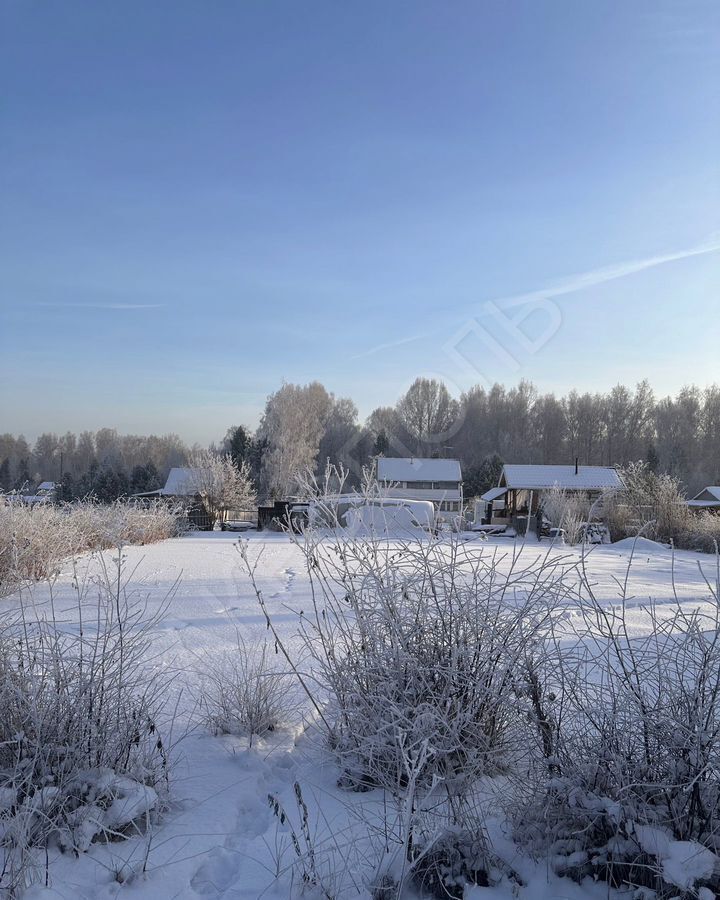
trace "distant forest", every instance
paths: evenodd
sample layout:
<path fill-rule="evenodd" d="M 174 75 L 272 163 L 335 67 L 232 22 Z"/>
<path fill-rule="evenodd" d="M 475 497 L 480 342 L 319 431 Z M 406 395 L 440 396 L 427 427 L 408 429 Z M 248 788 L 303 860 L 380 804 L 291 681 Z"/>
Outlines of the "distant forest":
<path fill-rule="evenodd" d="M 501 463 L 568 463 L 618 465 L 645 459 L 653 470 L 674 474 L 692 494 L 708 484 L 720 484 L 720 386 L 682 388 L 675 397 L 657 398 L 647 380 L 630 389 L 619 385 L 607 393 L 542 394 L 527 380 L 510 389 L 498 383 L 489 388 L 475 386 L 455 401 L 442 382 L 419 378 L 394 405 L 375 409 L 363 424 L 351 398 L 336 397 L 317 382 L 306 385 L 285 384 L 268 398 L 262 419 L 256 431 L 235 424 L 211 449 L 230 453 L 237 462 L 248 461 L 261 498 L 292 494 L 294 475 L 303 468 L 323 472 L 327 460 L 350 469 L 352 482 L 358 480 L 362 469 L 377 455 L 453 456 L 462 462 L 466 496 L 471 496 L 496 483 Z M 150 436 L 121 435 L 108 427 L 92 432 L 40 435 L 32 447 L 22 435 L 0 434 L 0 491 L 27 490 L 44 480 L 62 482 L 60 496 L 66 499 L 93 494 L 103 501 L 161 487 L 171 467 L 185 464 L 191 450 L 178 435 Z"/>

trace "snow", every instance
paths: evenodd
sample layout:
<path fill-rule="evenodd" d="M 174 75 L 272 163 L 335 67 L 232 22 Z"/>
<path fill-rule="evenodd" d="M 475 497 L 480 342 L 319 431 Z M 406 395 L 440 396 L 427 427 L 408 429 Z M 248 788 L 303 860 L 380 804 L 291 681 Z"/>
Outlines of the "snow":
<path fill-rule="evenodd" d="M 555 486 L 571 490 L 590 490 L 619 489 L 624 486 L 615 468 L 598 466 L 579 466 L 577 474 L 574 465 L 528 465 L 512 464 L 504 466 L 501 478 L 501 484 L 511 489 L 523 489 L 534 490 L 549 489 Z"/>
<path fill-rule="evenodd" d="M 653 554 L 659 553 L 666 554 L 672 549 L 669 546 L 640 536 L 641 537 L 628 537 L 620 540 L 612 544 L 613 548 L 617 550 L 627 550 L 636 553 L 642 554 L 646 553 Z"/>
<path fill-rule="evenodd" d="M 662 865 L 663 875 L 666 881 L 681 888 L 690 890 L 694 888 L 698 880 L 710 878 L 720 860 L 713 852 L 695 842 L 683 841 L 672 841 L 669 846 L 667 855 L 662 858 Z"/>
<path fill-rule="evenodd" d="M 686 890 L 694 890 L 697 881 L 711 877 L 720 860 L 714 853 L 696 842 L 672 840 L 663 829 L 649 826 L 636 825 L 634 830 L 636 839 L 641 848 L 658 859 L 661 866 L 664 879 L 669 883 Z"/>
<path fill-rule="evenodd" d="M 356 831 L 360 814 L 381 816 L 384 796 L 378 791 L 355 794 L 337 788 L 338 770 L 311 721 L 301 694 L 292 694 L 288 726 L 252 741 L 236 736 L 213 736 L 198 717 L 197 690 L 201 665 L 236 649 L 238 632 L 247 644 L 266 640 L 265 622 L 241 563 L 235 535 L 219 532 L 202 532 L 144 547 L 126 547 L 127 571 L 135 570 L 151 616 L 163 606 L 176 579 L 181 579 L 153 641 L 153 664 L 174 676 L 170 706 L 177 707 L 176 734 L 193 726 L 176 748 L 170 803 L 153 830 L 119 842 L 87 842 L 88 850 L 77 858 L 70 854 L 51 853 L 48 888 L 35 887 L 26 896 L 62 900 L 110 900 L 130 890 L 133 900 L 220 898 L 227 900 L 287 900 L 292 894 L 291 867 L 294 857 L 288 824 L 282 824 L 269 806 L 268 795 L 276 796 L 296 829 L 300 818 L 293 785 L 301 784 L 320 868 L 330 866 L 330 850 L 341 842 L 347 859 L 346 883 L 354 880 L 359 888 L 337 896 L 370 898 L 363 886 L 363 861 L 372 851 Z M 700 607 L 706 594 L 702 573 L 712 579 L 715 563 L 711 556 L 688 552 L 676 552 L 674 586 L 668 578 L 669 558 L 651 542 L 637 543 L 628 585 L 632 596 L 626 610 L 628 625 L 638 635 L 648 628 L 647 604 L 671 604 L 675 597 L 688 610 Z M 309 584 L 300 550 L 283 534 L 261 533 L 248 536 L 250 557 L 263 553 L 255 575 L 281 638 L 293 649 L 297 611 L 310 603 Z M 497 828 L 499 845 L 526 883 L 518 887 L 505 879 L 493 887 L 466 889 L 466 900 L 502 900 L 513 897 L 537 900 L 561 896 L 578 900 L 608 897 L 608 885 L 577 884 L 549 873 L 544 865 L 529 861 Z M 609 606 L 617 601 L 611 579 L 622 578 L 633 547 L 626 542 L 594 548 L 587 561 L 588 574 Z M 700 848 L 670 841 L 663 849 L 662 865 L 668 879 L 681 888 L 702 877 L 716 857 Z M 493 537 L 465 545 L 493 555 L 500 566 L 510 570 L 517 549 L 528 562 L 554 557 L 570 566 L 580 558 L 576 549 L 530 543 L 517 546 Z M 136 782 L 115 784 L 116 799 L 106 811 L 105 826 L 146 814 L 156 800 Z M 55 614 L 68 630 L 78 629 L 70 565 L 54 587 Z M 79 574 L 94 571 L 98 560 L 89 555 L 80 559 Z M 33 593 L 39 610 L 49 599 L 48 590 L 39 584 Z M 5 598 L 4 609 L 10 610 L 17 599 Z"/>

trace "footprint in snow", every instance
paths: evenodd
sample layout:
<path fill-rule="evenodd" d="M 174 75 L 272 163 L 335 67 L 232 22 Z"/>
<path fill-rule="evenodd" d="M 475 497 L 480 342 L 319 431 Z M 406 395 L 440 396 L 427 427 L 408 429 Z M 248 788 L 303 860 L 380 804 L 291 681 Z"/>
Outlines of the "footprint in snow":
<path fill-rule="evenodd" d="M 218 898 L 223 896 L 239 879 L 242 866 L 242 857 L 239 852 L 221 847 L 216 847 L 202 864 L 192 878 L 190 883 L 193 890 L 200 896 Z"/>

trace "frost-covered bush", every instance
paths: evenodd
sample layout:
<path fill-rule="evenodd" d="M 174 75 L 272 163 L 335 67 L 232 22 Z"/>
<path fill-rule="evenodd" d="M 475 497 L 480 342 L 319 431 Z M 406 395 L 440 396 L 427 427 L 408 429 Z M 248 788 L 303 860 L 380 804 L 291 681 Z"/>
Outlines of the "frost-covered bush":
<path fill-rule="evenodd" d="M 162 540 L 179 534 L 185 526 L 184 510 L 181 506 L 162 501 L 149 504 L 121 501 L 106 505 L 83 501 L 57 506 L 47 504 L 26 505 L 11 503 L 0 505 L 0 592 L 22 581 L 51 577 L 62 562 L 75 554 L 90 550 L 111 548 L 123 544 L 142 544 Z"/>
<path fill-rule="evenodd" d="M 46 618 L 37 619 L 31 598 L 26 601 L 18 617 L 5 625 L 0 636 L 0 894 L 19 890 L 50 847 L 81 853 L 95 840 L 115 840 L 146 829 L 166 793 L 169 771 L 167 739 L 161 724 L 164 685 L 148 666 L 150 633 L 154 622 L 146 617 L 143 604 L 134 596 L 122 572 L 121 557 L 90 585 L 75 588 L 83 627 L 78 633 L 55 620 L 53 602 Z M 94 608 L 89 593 L 93 588 L 97 594 Z"/>
<path fill-rule="evenodd" d="M 332 746 L 341 761 L 346 786 L 362 790 L 378 785 L 399 792 L 411 781 L 425 785 L 439 777 L 449 794 L 460 790 L 481 773 L 502 771 L 518 744 L 518 675 L 530 646 L 537 643 L 547 622 L 548 604 L 562 576 L 544 569 L 515 572 L 502 580 L 487 557 L 452 536 L 443 540 L 383 541 L 370 536 L 353 538 L 344 532 L 335 540 L 308 530 L 299 542 L 305 555 L 313 596 L 312 607 L 300 616 L 301 632 L 322 694 L 331 701 L 323 713 Z"/>
<path fill-rule="evenodd" d="M 200 672 L 202 687 L 201 700 L 209 723 L 215 732 L 240 735 L 261 736 L 275 729 L 287 721 L 292 698 L 290 678 L 286 673 L 280 672 L 271 665 L 267 643 L 248 646 L 238 633 L 237 647 L 219 656 L 204 659 Z"/>
<path fill-rule="evenodd" d="M 386 842 L 395 848 L 383 851 L 393 859 L 378 874 L 378 884 L 403 884 L 417 876 L 417 883 L 425 884 L 444 856 L 461 852 L 451 842 L 468 825 L 468 801 L 481 777 L 509 772 L 521 765 L 528 752 L 532 703 L 526 690 L 528 661 L 540 654 L 554 604 L 573 593 L 563 559 L 522 565 L 517 556 L 503 575 L 482 541 L 468 544 L 452 533 L 437 537 L 417 529 L 411 538 L 400 534 L 386 539 L 383 529 L 360 532 L 342 527 L 336 518 L 332 528 L 310 529 L 293 538 L 304 555 L 312 600 L 298 613 L 303 664 L 286 651 L 258 586 L 257 595 L 273 635 L 306 689 L 340 766 L 340 785 L 355 792 L 383 788 L 396 808 L 395 826 L 387 825 Z M 332 524 L 337 504 L 321 495 L 315 501 L 326 505 L 320 522 Z M 240 545 L 251 577 L 257 562 L 250 558 L 251 544 Z M 458 879 L 473 870 L 470 859 L 458 869 Z M 447 846 L 436 845 L 439 833 L 448 835 Z"/>
<path fill-rule="evenodd" d="M 515 808 L 516 837 L 540 854 L 548 854 L 556 871 L 579 878 L 589 874 L 617 885 L 637 885 L 659 890 L 720 890 L 720 742 L 720 584 L 709 582 L 704 603 L 689 610 L 680 604 L 648 607 L 646 634 L 631 637 L 626 595 L 613 605 L 597 600 L 589 583 L 582 585 L 581 617 L 558 632 L 555 655 L 546 655 L 537 681 L 544 686 L 543 717 L 548 729 L 543 758 L 538 760 L 536 793 Z"/>
<path fill-rule="evenodd" d="M 694 550 L 709 553 L 716 553 L 720 547 L 720 516 L 709 512 L 691 512 L 685 523 L 685 527 L 677 531 L 674 540 L 675 546 L 681 549 Z"/>
<path fill-rule="evenodd" d="M 587 495 L 575 492 L 570 492 L 556 485 L 542 494 L 542 511 L 545 517 L 553 527 L 564 529 L 565 539 L 569 544 L 576 544 L 582 539 L 583 526 L 588 520 L 591 504 Z"/>
<path fill-rule="evenodd" d="M 609 492 L 603 497 L 603 516 L 609 527 L 613 540 L 640 534 L 660 542 L 672 543 L 679 549 L 698 550 L 712 553 L 720 542 L 720 517 L 706 512 L 697 513 L 688 508 L 680 482 L 671 475 L 654 473 L 644 461 L 628 465 L 621 473 L 626 490 Z"/>

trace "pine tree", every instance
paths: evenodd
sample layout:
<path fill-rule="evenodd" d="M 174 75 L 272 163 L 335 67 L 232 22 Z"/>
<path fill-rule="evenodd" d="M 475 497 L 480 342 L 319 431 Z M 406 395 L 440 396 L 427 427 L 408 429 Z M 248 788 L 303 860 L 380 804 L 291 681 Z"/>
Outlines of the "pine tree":
<path fill-rule="evenodd" d="M 19 461 L 14 487 L 17 490 L 21 491 L 28 488 L 30 480 L 30 475 L 27 458 L 24 458 Z"/>
<path fill-rule="evenodd" d="M 10 471 L 10 462 L 8 458 L 5 458 L 0 466 L 0 491 L 5 492 L 9 491 L 12 486 Z"/>
<path fill-rule="evenodd" d="M 647 450 L 646 457 L 646 461 L 649 469 L 654 473 L 658 471 L 659 464 L 660 460 L 653 444 L 650 444 Z"/>
<path fill-rule="evenodd" d="M 378 432 L 373 445 L 372 456 L 378 456 L 385 455 L 389 448 L 389 441 L 386 433 L 384 429 L 382 429 Z"/>
<path fill-rule="evenodd" d="M 136 465 L 133 469 L 130 479 L 130 493 L 145 493 L 156 490 L 160 487 L 160 480 L 158 471 L 152 461 L 148 461 L 145 465 Z"/>

